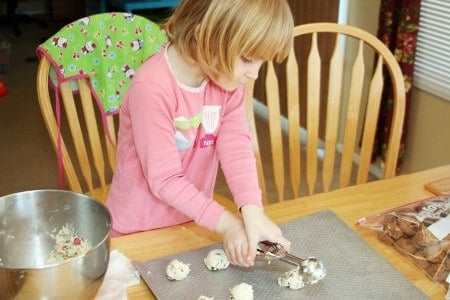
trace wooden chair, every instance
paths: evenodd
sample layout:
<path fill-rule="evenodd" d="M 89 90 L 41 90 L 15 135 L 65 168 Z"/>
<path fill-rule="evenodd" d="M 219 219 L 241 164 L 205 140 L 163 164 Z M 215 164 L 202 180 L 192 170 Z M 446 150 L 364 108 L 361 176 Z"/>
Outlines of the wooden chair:
<path fill-rule="evenodd" d="M 104 123 L 95 101 L 88 86 L 87 79 L 77 79 L 79 93 L 73 93 L 70 83 L 66 82 L 61 85 L 61 118 L 65 118 L 61 122 L 61 134 L 60 136 L 53 91 L 49 86 L 49 75 L 51 64 L 47 57 L 42 57 L 38 66 L 37 81 L 37 89 L 39 105 L 54 148 L 62 159 L 62 164 L 64 168 L 65 179 L 71 191 L 88 194 L 101 202 L 105 202 L 108 194 L 116 159 L 116 145 L 119 114 L 108 115 Z M 214 198 L 220 203 L 232 211 L 236 210 L 234 203 L 222 195 L 216 194 Z"/>
<path fill-rule="evenodd" d="M 255 95 L 258 91 L 256 82 L 249 82 L 247 92 L 247 116 L 252 133 L 258 170 L 265 203 L 297 197 L 303 194 L 312 194 L 350 185 L 365 183 L 369 178 L 376 179 L 370 172 L 375 134 L 385 79 L 383 69 L 387 70 L 393 85 L 393 111 L 391 128 L 384 167 L 379 177 L 388 178 L 395 176 L 405 109 L 405 90 L 402 73 L 394 56 L 386 46 L 374 36 L 360 29 L 349 26 L 329 23 L 315 23 L 297 26 L 294 31 L 294 46 L 284 66 L 275 66 L 272 62 L 267 63 L 265 76 L 261 75 L 263 82 L 263 100 L 267 106 L 254 101 Z M 263 112 L 258 114 L 256 107 L 263 107 Z M 339 178 L 333 178 L 334 174 L 338 174 Z"/>
<path fill-rule="evenodd" d="M 42 115 L 57 154 L 61 177 L 70 190 L 81 193 L 96 194 L 96 198 L 102 201 L 106 200 L 115 167 L 118 118 L 119 97 L 125 94 L 133 73 L 149 56 L 160 51 L 167 41 L 167 37 L 157 24 L 144 17 L 136 15 L 130 16 L 125 13 L 110 14 L 104 13 L 85 17 L 64 26 L 53 36 L 39 46 L 37 52 L 40 59 L 37 75 L 37 94 Z M 115 27 L 128 31 L 127 38 L 122 38 Z M 62 184 L 62 189 L 67 186 Z"/>
<path fill-rule="evenodd" d="M 60 89 L 61 100 L 60 111 L 62 120 L 59 127 L 57 118 L 58 114 L 55 109 L 55 101 L 53 91 L 49 86 L 49 75 L 51 64 L 47 57 L 42 57 L 38 66 L 37 81 L 37 88 L 38 100 L 43 118 L 52 142 L 62 161 L 66 181 L 70 190 L 81 193 L 88 193 L 97 189 L 104 190 L 105 197 L 112 178 L 112 173 L 115 167 L 116 124 L 118 115 L 108 115 L 103 123 L 97 104 L 92 95 L 86 78 L 76 79 L 79 92 L 74 94 L 69 82 L 62 83 Z M 98 199 L 102 201 L 107 199 Z"/>

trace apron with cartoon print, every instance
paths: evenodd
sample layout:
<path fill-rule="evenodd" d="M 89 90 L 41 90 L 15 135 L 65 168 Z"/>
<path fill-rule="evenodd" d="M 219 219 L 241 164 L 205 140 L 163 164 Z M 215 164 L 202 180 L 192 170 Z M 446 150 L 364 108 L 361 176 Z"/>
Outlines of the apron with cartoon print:
<path fill-rule="evenodd" d="M 49 83 L 55 94 L 56 108 L 55 112 L 59 129 L 61 125 L 60 121 L 59 100 L 60 102 L 59 88 L 62 83 L 69 82 L 73 92 L 77 92 L 78 88 L 76 78 L 86 78 L 93 96 L 97 103 L 104 123 L 108 114 L 114 114 L 118 112 L 133 75 L 139 66 L 152 55 L 162 50 L 168 41 L 166 34 L 157 24 L 143 17 L 128 13 L 117 13 L 113 12 L 98 14 L 82 18 L 68 24 L 39 46 L 36 51 L 39 58 L 45 56 L 51 63 Z M 61 141 L 59 136 L 57 148 L 59 174 L 61 187 L 64 187 L 64 169 L 62 162 Z M 106 132 L 110 137 L 110 132 Z"/>
<path fill-rule="evenodd" d="M 163 45 L 167 42 L 167 37 L 164 31 L 155 23 L 143 17 L 128 13 L 112 13 L 103 13 L 82 18 L 66 25 L 59 31 L 38 47 L 37 51 L 38 57 L 45 56 L 52 62 L 51 82 L 57 94 L 59 84 L 66 81 L 71 81 L 72 89 L 77 90 L 75 79 L 82 77 L 89 79 L 90 88 L 100 107 L 104 113 L 117 113 L 125 93 L 136 70 L 147 58 L 163 49 Z"/>

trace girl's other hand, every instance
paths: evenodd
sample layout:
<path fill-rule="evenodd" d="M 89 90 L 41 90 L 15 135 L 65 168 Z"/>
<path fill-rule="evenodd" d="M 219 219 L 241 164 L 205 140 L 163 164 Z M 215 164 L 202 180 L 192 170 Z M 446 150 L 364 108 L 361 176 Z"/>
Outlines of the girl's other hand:
<path fill-rule="evenodd" d="M 248 248 L 246 260 L 253 263 L 257 252 L 257 246 L 260 241 L 267 240 L 282 245 L 289 253 L 291 244 L 290 241 L 283 237 L 281 229 L 268 218 L 264 213 L 262 207 L 254 205 L 246 205 L 241 208 L 244 224 L 248 242 Z"/>
<path fill-rule="evenodd" d="M 244 225 L 243 220 L 229 211 L 224 211 L 221 216 L 216 226 L 216 231 L 222 235 L 223 239 L 223 247 L 226 254 L 231 264 L 241 266 L 248 267 L 253 265 L 253 260 L 249 261 L 245 260 L 248 256 L 248 245 L 247 236 Z"/>

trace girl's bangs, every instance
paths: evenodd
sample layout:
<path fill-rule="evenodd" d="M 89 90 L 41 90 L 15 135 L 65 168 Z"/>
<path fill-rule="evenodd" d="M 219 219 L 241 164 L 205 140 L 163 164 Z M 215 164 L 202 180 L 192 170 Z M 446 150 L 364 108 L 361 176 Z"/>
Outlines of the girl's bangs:
<path fill-rule="evenodd" d="M 281 32 L 273 31 L 269 31 L 264 34 L 255 34 L 247 39 L 246 40 L 242 48 L 243 54 L 253 58 L 256 58 L 264 60 L 271 60 L 275 59 L 278 61 L 283 60 L 287 55 L 292 45 L 292 34 L 286 35 Z"/>

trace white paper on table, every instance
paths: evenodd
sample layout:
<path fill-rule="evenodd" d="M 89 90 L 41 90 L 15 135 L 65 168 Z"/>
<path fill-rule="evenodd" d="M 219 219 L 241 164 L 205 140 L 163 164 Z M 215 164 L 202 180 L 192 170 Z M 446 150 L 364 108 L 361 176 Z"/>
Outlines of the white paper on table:
<path fill-rule="evenodd" d="M 130 259 L 118 250 L 114 250 L 110 252 L 110 257 L 108 267 L 102 285 L 97 293 L 96 300 L 106 300 L 115 299 L 119 300 L 122 299 L 126 300 L 127 298 L 126 288 L 130 286 L 138 284 L 140 281 L 140 277 L 138 272 L 131 262 Z"/>
<path fill-rule="evenodd" d="M 442 240 L 449 234 L 450 234 L 450 215 L 448 215 L 444 218 L 443 218 L 429 226 L 428 229 L 435 237 L 441 241 Z"/>

